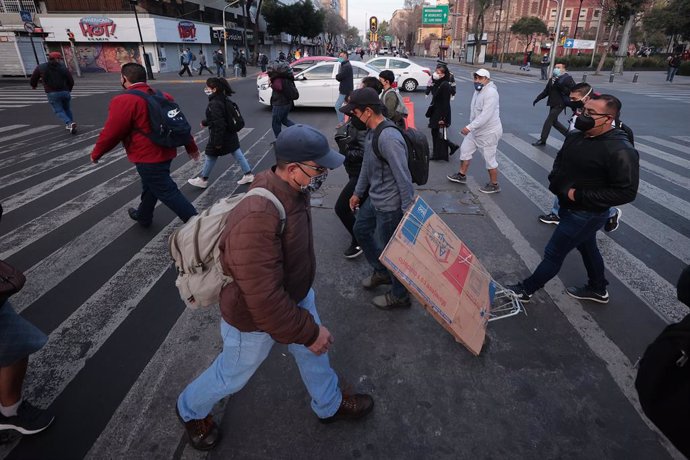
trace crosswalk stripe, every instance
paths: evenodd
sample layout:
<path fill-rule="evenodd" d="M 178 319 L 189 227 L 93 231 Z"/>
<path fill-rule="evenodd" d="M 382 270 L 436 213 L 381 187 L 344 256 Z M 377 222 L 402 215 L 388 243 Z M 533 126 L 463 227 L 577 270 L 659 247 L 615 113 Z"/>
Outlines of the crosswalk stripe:
<path fill-rule="evenodd" d="M 647 145 L 636 142 L 634 147 L 639 151 L 648 154 L 660 159 L 667 161 L 683 168 L 690 169 L 690 160 L 686 160 L 679 157 L 673 154 L 668 153 Z"/>
<path fill-rule="evenodd" d="M 641 179 L 640 178 L 638 192 L 654 201 L 661 206 L 689 220 L 690 220 L 690 203 L 655 186 Z M 547 145 L 560 149 L 562 142 L 555 139 L 551 136 L 547 140 Z M 640 161 L 642 167 L 645 168 L 649 166 L 649 163 L 645 161 Z M 538 138 L 540 135 L 534 135 L 533 138 Z"/>
<path fill-rule="evenodd" d="M 6 142 L 10 140 L 16 139 L 28 136 L 32 134 L 40 133 L 54 128 L 59 127 L 65 129 L 59 125 L 45 125 L 34 128 L 29 129 L 20 133 L 13 134 L 0 137 L 0 143 Z"/>
<path fill-rule="evenodd" d="M 0 127 L 0 133 L 10 131 L 28 126 L 29 125 L 22 124 L 18 124 L 20 125 L 11 125 Z"/>
<path fill-rule="evenodd" d="M 618 279 L 664 321 L 680 321 L 686 314 L 687 308 L 677 300 L 675 286 L 666 280 L 609 237 L 599 232 L 597 236 L 598 245 L 610 273 Z M 499 169 L 502 175 L 512 182 L 526 197 L 540 209 L 550 209 L 553 201 L 553 195 L 541 184 L 499 150 Z"/>
<path fill-rule="evenodd" d="M 93 130 L 72 136 L 68 136 L 64 140 L 56 142 L 51 142 L 50 153 L 45 147 L 35 148 L 27 152 L 19 153 L 14 153 L 3 161 L 0 166 L 0 170 L 7 167 L 16 165 L 49 154 L 54 155 L 54 153 L 68 147 L 76 145 L 98 136 L 100 134 L 100 130 Z M 31 135 L 27 136 L 30 140 Z"/>
<path fill-rule="evenodd" d="M 682 152 L 686 154 L 690 154 L 690 147 L 661 139 L 655 136 L 638 136 L 638 138 L 669 148 Z"/>

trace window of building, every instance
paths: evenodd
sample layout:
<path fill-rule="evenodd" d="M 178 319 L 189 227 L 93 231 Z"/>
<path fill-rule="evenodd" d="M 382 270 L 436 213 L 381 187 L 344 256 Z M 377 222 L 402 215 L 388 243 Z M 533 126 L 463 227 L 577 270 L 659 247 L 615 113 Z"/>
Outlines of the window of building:
<path fill-rule="evenodd" d="M 597 20 L 600 16 L 601 12 L 602 11 L 598 9 L 593 12 L 593 18 L 597 18 Z"/>
<path fill-rule="evenodd" d="M 552 9 L 550 13 L 550 17 L 551 19 L 555 19 L 556 17 L 557 11 L 556 9 Z"/>
<path fill-rule="evenodd" d="M 583 8 L 580 10 L 579 19 L 581 21 L 587 20 L 586 19 L 588 10 L 587 8 Z"/>
<path fill-rule="evenodd" d="M 23 10 L 28 11 L 32 13 L 38 13 L 34 0 L 0 0 L 0 13 L 18 13 Z"/>
<path fill-rule="evenodd" d="M 572 9 L 566 9 L 565 14 L 565 19 L 569 19 L 572 18 Z"/>
<path fill-rule="evenodd" d="M 531 5 L 530 12 L 531 14 L 536 15 L 538 12 L 538 2 L 532 2 Z"/>

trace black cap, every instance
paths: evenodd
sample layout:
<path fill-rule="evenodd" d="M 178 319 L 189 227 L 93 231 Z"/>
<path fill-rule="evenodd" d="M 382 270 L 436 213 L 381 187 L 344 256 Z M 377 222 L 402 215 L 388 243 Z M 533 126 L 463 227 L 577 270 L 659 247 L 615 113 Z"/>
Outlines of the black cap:
<path fill-rule="evenodd" d="M 374 89 L 367 87 L 353 91 L 350 95 L 348 103 L 340 108 L 339 111 L 346 114 L 351 114 L 354 108 L 368 107 L 381 106 L 382 104 L 377 93 Z"/>
<path fill-rule="evenodd" d="M 282 130 L 276 139 L 274 148 L 276 159 L 280 161 L 292 163 L 295 162 L 314 161 L 320 166 L 325 167 L 330 169 L 334 169 L 342 165 L 345 157 L 338 152 L 330 148 L 327 138 L 321 132 L 310 126 L 302 124 L 296 124 Z"/>

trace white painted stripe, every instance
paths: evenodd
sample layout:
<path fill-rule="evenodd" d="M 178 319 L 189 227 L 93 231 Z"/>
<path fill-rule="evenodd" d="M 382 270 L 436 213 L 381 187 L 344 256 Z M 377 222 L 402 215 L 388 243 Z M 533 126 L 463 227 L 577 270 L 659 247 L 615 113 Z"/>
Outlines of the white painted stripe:
<path fill-rule="evenodd" d="M 600 232 L 597 236 L 598 245 L 610 273 L 621 281 L 630 291 L 647 304 L 650 309 L 666 322 L 679 321 L 687 314 L 687 308 L 677 300 L 675 286 L 666 280 L 640 260 L 635 257 L 609 237 Z M 499 152 L 499 171 L 510 181 L 528 198 L 540 209 L 550 209 L 553 202 L 553 194 L 500 151 Z"/>
<path fill-rule="evenodd" d="M 22 181 L 70 162 L 81 158 L 86 161 L 93 148 L 93 144 L 81 149 L 70 152 L 66 154 L 51 158 L 41 163 L 33 165 L 29 165 L 25 168 L 21 170 L 8 175 L 3 178 L 1 189 Z M 123 152 L 122 148 L 118 148 L 118 152 Z"/>
<path fill-rule="evenodd" d="M 686 154 L 690 154 L 690 147 L 676 143 L 672 142 L 653 136 L 638 136 L 638 138 L 669 148 L 682 152 Z"/>
<path fill-rule="evenodd" d="M 29 129 L 21 133 L 4 136 L 0 137 L 0 143 L 19 138 L 46 131 L 54 128 L 59 127 L 65 129 L 60 125 L 46 125 L 33 128 Z"/>
<path fill-rule="evenodd" d="M 84 366 L 87 360 L 94 356 L 105 342 L 135 308 L 171 266 L 168 250 L 168 237 L 179 224 L 177 218 L 163 229 L 67 319 L 50 334 L 48 345 L 32 356 L 32 365 L 27 377 L 24 394 L 26 398 L 41 406 L 49 405 L 73 379 Z M 200 206 L 208 194 L 208 189 L 194 203 Z M 233 170 L 239 173 L 239 165 L 233 165 Z M 230 170 L 226 170 L 223 175 L 230 174 Z M 190 162 L 195 170 L 197 165 Z"/>
<path fill-rule="evenodd" d="M 592 351 L 606 364 L 606 368 L 624 395 L 650 429 L 659 434 L 662 445 L 667 449 L 673 458 L 682 458 L 676 448 L 661 434 L 653 423 L 648 420 L 641 409 L 634 384 L 636 371 L 628 358 L 597 323 L 595 319 L 583 308 L 581 303 L 565 294 L 565 286 L 557 276 L 545 285 L 544 289 L 575 330 Z M 529 270 L 534 271 L 541 261 L 541 256 L 522 235 L 514 224 L 489 195 L 477 194 L 481 204 L 502 234 L 511 242 L 513 248 L 526 265 Z M 470 177 L 467 183 L 474 189 L 478 188 L 478 184 Z"/>
<path fill-rule="evenodd" d="M 690 136 L 673 136 L 673 138 L 686 142 L 690 143 Z"/>
<path fill-rule="evenodd" d="M 19 108 L 28 106 L 27 104 L 17 105 L 11 105 L 0 103 L 0 109 Z"/>
<path fill-rule="evenodd" d="M 635 143 L 635 147 L 638 151 L 643 152 L 681 167 L 685 168 L 690 169 L 690 160 L 686 160 L 678 157 L 678 156 L 667 153 L 650 146 L 636 142 Z"/>
<path fill-rule="evenodd" d="M 659 205 L 689 220 L 690 220 L 690 203 L 672 194 L 667 192 L 652 184 L 640 179 L 639 184 L 638 193 L 642 194 Z M 547 144 L 558 149 L 562 145 L 561 141 L 557 140 L 551 136 L 547 140 Z M 529 148 L 536 149 L 515 136 L 515 142 L 524 142 L 524 148 Z M 549 171 L 551 167 L 546 161 L 540 165 Z M 538 151 L 539 153 L 553 162 L 550 156 L 546 155 L 544 152 Z M 690 183 L 690 178 L 686 182 Z M 628 220 L 626 212 L 626 220 Z M 633 227 L 637 227 L 633 223 Z M 650 163 L 644 162 L 648 165 Z M 652 219 L 650 216 L 648 219 Z M 536 134 L 534 137 L 537 138 Z"/>
<path fill-rule="evenodd" d="M 131 207 L 137 207 L 141 200 L 137 197 L 96 224 L 83 235 L 77 237 L 26 271 L 27 282 L 22 290 L 13 297 L 13 306 L 20 312 L 61 282 L 68 276 L 92 258 L 126 231 L 133 226 L 133 222 L 126 217 L 126 210 Z M 179 184 L 196 174 L 199 166 L 196 162 L 189 162 L 182 167 L 174 171 L 171 176 Z M 240 140 L 254 129 L 246 128 L 239 133 Z M 199 139 L 199 143 L 205 142 L 206 137 Z M 231 168 L 229 174 L 233 174 L 235 170 Z M 201 206 L 206 203 L 200 200 Z"/>
<path fill-rule="evenodd" d="M 18 124 L 20 125 L 10 125 L 2 127 L 0 127 L 0 133 L 9 131 L 17 129 L 28 126 L 29 125 L 22 124 Z"/>
<path fill-rule="evenodd" d="M 34 159 L 62 149 L 66 147 L 70 147 L 93 138 L 99 135 L 99 131 L 91 131 L 74 136 L 70 136 L 64 140 L 59 142 L 51 143 L 49 151 L 45 146 L 20 154 L 13 155 L 3 160 L 2 165 L 0 165 L 0 169 Z M 4 182 L 10 176 L 6 176 L 3 180 L 3 185 L 7 185 Z M 37 167 L 35 165 L 31 167 Z"/>

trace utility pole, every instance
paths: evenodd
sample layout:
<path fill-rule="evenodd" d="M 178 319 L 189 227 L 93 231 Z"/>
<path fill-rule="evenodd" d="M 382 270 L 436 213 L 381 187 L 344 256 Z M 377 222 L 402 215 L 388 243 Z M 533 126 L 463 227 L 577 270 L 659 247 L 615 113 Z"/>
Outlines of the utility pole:
<path fill-rule="evenodd" d="M 227 40 L 226 23 L 226 13 L 227 9 L 233 7 L 238 4 L 240 0 L 231 0 L 223 9 L 223 35 L 224 45 L 225 63 L 225 67 L 227 70 L 229 61 Z M 246 29 L 243 34 L 244 38 L 244 43 L 246 48 Z"/>
<path fill-rule="evenodd" d="M 66 29 L 67 35 L 69 40 L 72 53 L 73 61 L 75 68 L 76 74 L 80 77 L 82 76 L 77 56 L 75 44 L 75 38 L 74 33 L 72 33 L 70 29 Z"/>
<path fill-rule="evenodd" d="M 140 25 L 137 11 L 136 6 L 138 4 L 138 0 L 129 0 L 135 15 L 135 18 L 140 39 L 140 43 L 143 54 L 144 61 L 147 74 L 147 78 L 150 80 L 155 80 L 152 70 L 151 63 L 148 55 L 146 52 Z"/>
<path fill-rule="evenodd" d="M 554 68 L 557 51 L 558 43 L 560 39 L 560 32 L 562 19 L 563 7 L 565 0 L 553 0 L 558 3 L 557 18 L 555 33 L 555 37 L 550 52 L 550 62 L 548 70 L 548 75 L 552 75 L 553 69 Z"/>

